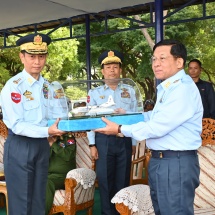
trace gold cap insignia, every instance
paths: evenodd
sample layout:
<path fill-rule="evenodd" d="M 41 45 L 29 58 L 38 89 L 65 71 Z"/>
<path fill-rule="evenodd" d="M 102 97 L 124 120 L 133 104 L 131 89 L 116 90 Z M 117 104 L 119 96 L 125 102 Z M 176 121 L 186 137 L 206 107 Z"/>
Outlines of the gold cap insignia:
<path fill-rule="evenodd" d="M 101 65 L 110 64 L 118 63 L 122 64 L 123 58 L 123 54 L 115 50 L 106 50 L 108 51 L 104 51 L 99 57 L 98 60 Z"/>
<path fill-rule="evenodd" d="M 115 56 L 113 51 L 109 51 L 108 53 L 108 57 L 114 57 Z"/>
<path fill-rule="evenodd" d="M 101 63 L 101 66 L 103 64 L 118 63 L 122 63 L 120 58 L 116 56 L 109 56 L 105 58 Z"/>
<path fill-rule="evenodd" d="M 32 42 L 28 42 L 21 45 L 20 46 L 20 50 L 25 50 L 27 53 L 32 54 L 46 54 L 48 51 L 47 43 L 42 41 L 42 37 L 39 35 L 38 35 L 34 37 L 34 41 Z"/>
<path fill-rule="evenodd" d="M 47 54 L 48 50 L 47 47 L 51 42 L 51 38 L 47 35 L 39 33 L 35 33 L 31 34 L 21 37 L 16 41 L 16 45 L 19 46 L 20 46 L 20 50 L 21 52 L 24 51 L 29 54 Z"/>
<path fill-rule="evenodd" d="M 33 44 L 36 45 L 41 45 L 42 43 L 42 37 L 39 35 L 38 35 L 34 37 L 34 41 Z"/>

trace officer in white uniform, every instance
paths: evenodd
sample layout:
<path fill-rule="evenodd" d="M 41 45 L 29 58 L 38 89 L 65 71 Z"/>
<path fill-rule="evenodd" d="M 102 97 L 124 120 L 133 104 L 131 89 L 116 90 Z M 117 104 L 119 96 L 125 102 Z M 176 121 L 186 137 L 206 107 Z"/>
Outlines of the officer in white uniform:
<path fill-rule="evenodd" d="M 11 215 L 41 215 L 45 214 L 45 196 L 48 168 L 50 148 L 47 138 L 50 136 L 60 136 L 66 132 L 57 129 L 58 120 L 51 126 L 47 128 L 48 101 L 49 83 L 40 74 L 45 65 L 48 51 L 48 46 L 51 41 L 49 36 L 42 34 L 31 34 L 20 38 L 17 42 L 17 45 L 20 46 L 20 58 L 24 66 L 23 71 L 19 73 L 8 81 L 1 92 L 3 120 L 9 130 L 9 134 L 4 146 L 4 165 L 8 196 L 9 209 L 8 213 Z"/>
<path fill-rule="evenodd" d="M 144 113 L 144 122 L 140 122 L 132 125 L 118 125 L 104 118 L 103 120 L 107 123 L 107 127 L 95 130 L 101 133 L 114 135 L 112 134 L 122 133 L 127 137 L 132 137 L 138 140 L 146 140 L 146 145 L 151 151 L 151 157 L 148 168 L 150 192 L 154 210 L 156 215 L 194 215 L 194 210 L 193 205 L 195 194 L 195 190 L 199 185 L 199 177 L 200 171 L 197 150 L 201 145 L 202 141 L 201 139 L 202 125 L 203 108 L 200 94 L 194 82 L 184 71 L 184 66 L 186 62 L 187 54 L 186 47 L 179 41 L 169 39 L 158 42 L 153 49 L 152 64 L 152 68 L 156 78 L 164 81 L 157 86 L 157 98 L 154 110 Z"/>
<path fill-rule="evenodd" d="M 110 136 L 98 133 L 96 133 L 92 132 L 88 132 L 88 136 L 91 152 L 92 159 L 96 159 L 96 172 L 98 180 L 101 203 L 101 215 L 114 215 L 118 214 L 114 206 L 111 202 L 112 197 L 121 189 L 129 185 L 130 173 L 132 150 L 132 142 L 131 138 L 125 137 L 121 137 L 114 135 L 110 135 Z M 96 88 L 89 91 L 87 101 L 88 106 L 100 105 L 107 102 L 111 95 L 116 106 L 112 108 L 118 113 L 135 112 L 137 107 L 137 102 L 134 89 L 130 86 L 119 82 L 119 77 L 120 78 L 123 55 L 117 51 L 104 51 L 99 58 L 99 62 L 102 67 L 102 74 L 104 75 L 105 85 Z M 134 140 L 134 145 L 137 143 Z"/>

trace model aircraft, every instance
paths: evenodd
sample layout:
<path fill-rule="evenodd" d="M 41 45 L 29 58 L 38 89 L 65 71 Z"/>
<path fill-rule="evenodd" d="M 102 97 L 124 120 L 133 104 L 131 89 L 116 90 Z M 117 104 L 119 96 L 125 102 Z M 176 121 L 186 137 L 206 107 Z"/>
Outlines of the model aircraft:
<path fill-rule="evenodd" d="M 73 117 L 74 116 L 93 116 L 110 114 L 114 113 L 114 108 L 112 108 L 110 107 L 115 105 L 115 103 L 112 96 L 111 95 L 108 97 L 108 101 L 98 106 L 90 106 L 82 107 L 78 107 L 72 110 Z"/>
<path fill-rule="evenodd" d="M 99 108 L 110 107 L 114 105 L 115 105 L 115 103 L 111 94 L 108 98 L 108 101 L 100 105 L 99 104 Z"/>

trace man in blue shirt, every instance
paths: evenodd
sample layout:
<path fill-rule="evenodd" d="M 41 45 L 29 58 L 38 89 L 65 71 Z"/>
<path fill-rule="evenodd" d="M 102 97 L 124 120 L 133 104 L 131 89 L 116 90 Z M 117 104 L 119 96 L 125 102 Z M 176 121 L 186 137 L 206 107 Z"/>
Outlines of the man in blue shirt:
<path fill-rule="evenodd" d="M 96 172 L 98 180 L 102 211 L 101 212 L 102 215 L 114 215 L 119 214 L 111 202 L 111 200 L 116 193 L 121 189 L 129 185 L 130 173 L 131 165 L 132 149 L 135 150 L 136 141 L 128 137 L 122 137 L 115 135 L 111 135 L 109 136 L 91 131 L 88 134 L 89 143 L 92 159 L 96 159 Z M 119 52 L 115 50 L 110 50 L 102 53 L 99 58 L 99 62 L 102 68 L 102 73 L 105 80 L 105 84 L 90 90 L 88 94 L 87 102 L 88 106 L 99 106 L 107 102 L 111 97 L 114 103 L 113 108 L 115 113 L 135 112 L 137 108 L 137 102 L 134 89 L 130 85 L 124 84 L 119 81 L 122 69 L 123 55 Z M 132 142 L 134 146 L 132 147 Z"/>
<path fill-rule="evenodd" d="M 6 182 L 7 186 L 9 210 L 8 214 L 13 215 L 41 215 L 45 214 L 45 195 L 48 170 L 50 147 L 48 141 L 49 136 L 60 136 L 65 133 L 57 128 L 59 119 L 50 127 L 47 126 L 48 112 L 49 83 L 40 74 L 45 65 L 48 51 L 48 46 L 52 40 L 49 36 L 42 34 L 31 34 L 20 38 L 17 42 L 17 45 L 20 46 L 20 59 L 24 66 L 23 71 L 14 76 L 7 82 L 2 90 L 1 96 L 3 116 L 3 120 L 8 128 L 8 136 L 4 146 L 4 166 Z"/>
<path fill-rule="evenodd" d="M 153 49 L 152 68 L 157 79 L 163 80 L 163 82 L 157 86 L 157 100 L 154 109 L 143 114 L 146 121 L 131 125 L 118 125 L 104 118 L 103 119 L 108 125 L 105 127 L 94 131 L 109 134 L 123 133 L 126 137 L 132 137 L 139 141 L 146 139 L 147 146 L 151 151 L 152 156 L 150 160 L 148 171 L 149 171 L 149 183 L 154 210 L 156 215 L 193 215 L 194 211 L 193 206 L 195 191 L 199 184 L 199 175 L 200 171 L 197 150 L 201 145 L 201 138 L 203 109 L 200 95 L 198 89 L 192 79 L 185 73 L 184 68 L 186 61 L 187 54 L 185 46 L 178 41 L 172 40 L 163 40 L 156 44 Z"/>

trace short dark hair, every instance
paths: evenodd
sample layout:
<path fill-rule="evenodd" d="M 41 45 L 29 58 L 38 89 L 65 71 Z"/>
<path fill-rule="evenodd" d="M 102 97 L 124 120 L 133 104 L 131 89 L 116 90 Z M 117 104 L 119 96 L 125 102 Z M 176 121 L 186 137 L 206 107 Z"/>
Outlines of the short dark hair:
<path fill-rule="evenodd" d="M 188 64 L 188 67 L 191 62 L 196 62 L 201 68 L 202 66 L 202 64 L 200 60 L 196 59 L 192 59 Z"/>
<path fill-rule="evenodd" d="M 165 39 L 167 40 L 162 40 L 156 44 L 155 45 L 153 48 L 153 54 L 155 50 L 155 49 L 160 46 L 171 46 L 171 50 L 170 51 L 171 55 L 173 55 L 173 56 L 182 58 L 184 61 L 184 66 L 185 66 L 187 58 L 187 51 L 185 45 L 183 44 L 179 41 L 171 39 Z"/>

